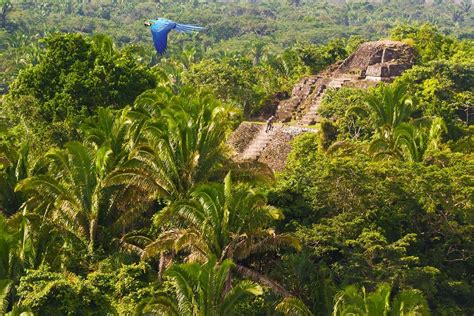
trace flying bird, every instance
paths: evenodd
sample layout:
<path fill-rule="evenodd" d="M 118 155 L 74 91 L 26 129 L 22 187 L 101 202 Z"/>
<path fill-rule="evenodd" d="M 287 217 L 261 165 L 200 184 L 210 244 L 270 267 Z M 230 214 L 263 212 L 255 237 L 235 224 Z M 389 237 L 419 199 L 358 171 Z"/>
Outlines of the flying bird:
<path fill-rule="evenodd" d="M 150 20 L 145 22 L 144 25 L 150 28 L 152 35 L 153 41 L 157 52 L 161 55 L 165 53 L 167 48 L 167 37 L 169 32 L 173 29 L 179 32 L 186 33 L 191 33 L 197 31 L 203 30 L 206 28 L 192 25 L 180 24 L 168 19 L 160 18 L 157 20 Z"/>

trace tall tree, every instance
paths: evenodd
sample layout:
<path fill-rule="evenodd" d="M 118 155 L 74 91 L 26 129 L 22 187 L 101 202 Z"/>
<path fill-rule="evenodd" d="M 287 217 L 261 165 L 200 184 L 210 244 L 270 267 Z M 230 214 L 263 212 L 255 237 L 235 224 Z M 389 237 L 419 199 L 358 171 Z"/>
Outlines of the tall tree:
<path fill-rule="evenodd" d="M 265 197 L 251 189 L 236 190 L 232 185 L 230 174 L 225 177 L 224 185 L 203 185 L 193 190 L 190 199 L 179 200 L 158 214 L 156 224 L 163 227 L 169 227 L 153 242 L 146 247 L 143 254 L 144 258 L 160 255 L 166 255 L 166 252 L 188 252 L 187 260 L 194 261 L 203 261 L 213 256 L 217 257 L 220 262 L 226 259 L 231 259 L 236 263 L 235 270 L 240 274 L 270 287 L 279 294 L 286 296 L 291 295 L 284 288 L 272 280 L 245 265 L 244 261 L 253 255 L 278 249 L 284 246 L 292 246 L 299 249 L 299 242 L 290 234 L 276 234 L 273 227 L 273 220 L 282 218 L 282 213 L 277 209 L 266 204 Z"/>
<path fill-rule="evenodd" d="M 236 307 L 237 305 L 263 293 L 261 287 L 249 281 L 240 281 L 236 283 L 229 289 L 226 285 L 226 281 L 233 265 L 232 261 L 228 259 L 218 263 L 215 257 L 210 257 L 206 264 L 190 263 L 177 265 L 173 265 L 166 273 L 166 277 L 170 280 L 174 294 L 173 296 L 159 296 L 151 300 L 143 302 L 138 312 L 143 313 L 156 315 L 191 316 L 201 316 L 238 315 Z"/>
<path fill-rule="evenodd" d="M 403 159 L 409 161 L 422 162 L 428 152 L 432 152 L 439 149 L 442 135 L 447 132 L 447 128 L 442 118 L 437 117 L 433 119 L 429 118 L 423 118 L 407 123 L 400 123 L 394 130 L 392 141 L 380 138 L 376 139 L 370 144 L 369 151 L 377 157 L 391 156 Z"/>
<path fill-rule="evenodd" d="M 71 142 L 66 144 L 64 150 L 56 149 L 46 154 L 46 158 L 49 162 L 49 170 L 48 174 L 32 176 L 20 182 L 16 189 L 25 193 L 30 197 L 26 206 L 31 210 L 39 212 L 43 214 L 65 233 L 74 237 L 86 247 L 92 256 L 97 247 L 98 235 L 99 230 L 103 229 L 114 202 L 114 195 L 103 188 L 102 183 L 103 177 L 107 175 L 102 172 L 107 162 L 107 152 L 94 152 L 78 142 Z"/>
<path fill-rule="evenodd" d="M 146 93 L 136 101 L 140 104 L 129 114 L 134 120 L 134 130 L 141 135 L 141 139 L 130 155 L 130 159 L 110 175 L 107 181 L 109 185 L 120 184 L 125 184 L 143 188 L 153 198 L 160 197 L 171 200 L 185 196 L 194 185 L 200 182 L 204 182 L 216 175 L 223 163 L 228 159 L 227 148 L 224 142 L 230 126 L 229 116 L 232 112 L 210 95 L 187 88 L 175 95 L 167 89 L 161 88 L 153 93 Z"/>
<path fill-rule="evenodd" d="M 400 84 L 394 84 L 392 85 L 387 85 L 381 86 L 379 95 L 375 94 L 369 94 L 367 98 L 367 103 L 374 121 L 374 127 L 378 130 L 379 136 L 386 139 L 390 139 L 393 135 L 393 130 L 401 123 L 408 120 L 414 109 L 412 100 L 408 97 L 406 87 Z"/>
<path fill-rule="evenodd" d="M 45 38 L 45 47 L 38 64 L 22 71 L 11 86 L 9 97 L 13 99 L 26 95 L 35 97 L 40 104 L 38 111 L 43 119 L 49 122 L 64 120 L 73 115 L 77 115 L 82 112 L 91 114 L 98 106 L 113 106 L 121 108 L 132 103 L 139 94 L 155 85 L 155 80 L 149 70 L 136 62 L 131 54 L 114 50 L 110 39 L 105 36 L 96 35 L 92 40 L 79 34 L 55 34 Z"/>

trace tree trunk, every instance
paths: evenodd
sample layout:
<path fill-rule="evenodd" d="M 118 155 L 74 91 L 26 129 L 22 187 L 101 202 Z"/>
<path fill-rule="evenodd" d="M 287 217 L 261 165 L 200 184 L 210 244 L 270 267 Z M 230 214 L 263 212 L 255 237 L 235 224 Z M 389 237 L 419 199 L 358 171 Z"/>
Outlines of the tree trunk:
<path fill-rule="evenodd" d="M 273 292 L 280 295 L 284 297 L 288 297 L 293 296 L 293 295 L 280 285 L 276 282 L 269 278 L 263 275 L 256 271 L 240 265 L 236 265 L 236 271 L 243 276 L 251 279 L 256 282 L 269 287 Z"/>
<path fill-rule="evenodd" d="M 92 255 L 95 249 L 95 245 L 97 229 L 97 219 L 93 219 L 90 221 L 89 234 L 89 253 Z"/>
<path fill-rule="evenodd" d="M 173 254 L 165 252 L 164 252 L 162 253 L 161 253 L 159 261 L 158 274 L 158 278 L 161 282 L 164 271 L 172 264 L 173 257 Z"/>
<path fill-rule="evenodd" d="M 224 287 L 224 292 L 223 290 L 222 296 L 224 297 L 226 293 L 227 293 L 231 290 L 232 286 L 232 273 L 233 272 L 229 271 L 228 275 L 227 275 Z"/>

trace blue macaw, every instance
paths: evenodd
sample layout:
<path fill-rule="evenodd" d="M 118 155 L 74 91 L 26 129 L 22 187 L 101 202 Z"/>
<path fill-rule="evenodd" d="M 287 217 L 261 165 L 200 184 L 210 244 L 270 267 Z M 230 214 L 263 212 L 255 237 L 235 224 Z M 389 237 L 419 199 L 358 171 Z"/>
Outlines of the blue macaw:
<path fill-rule="evenodd" d="M 150 20 L 143 23 L 150 28 L 152 35 L 155 48 L 157 52 L 161 55 L 165 53 L 167 46 L 167 37 L 169 32 L 173 29 L 179 32 L 187 33 L 191 33 L 194 31 L 198 31 L 203 30 L 206 28 L 192 25 L 180 24 L 168 19 L 160 18 L 157 20 Z"/>

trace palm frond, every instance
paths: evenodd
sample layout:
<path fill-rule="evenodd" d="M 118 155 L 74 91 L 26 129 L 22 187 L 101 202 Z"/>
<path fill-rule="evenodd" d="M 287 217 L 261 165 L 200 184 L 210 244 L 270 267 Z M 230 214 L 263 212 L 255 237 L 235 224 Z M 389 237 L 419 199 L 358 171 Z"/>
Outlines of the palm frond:
<path fill-rule="evenodd" d="M 390 315 L 396 315 L 419 316 L 426 316 L 430 315 L 428 304 L 426 299 L 423 295 L 419 290 L 412 289 L 410 290 L 403 290 L 399 292 L 392 304 L 391 311 Z"/>
<path fill-rule="evenodd" d="M 9 304 L 9 300 L 8 300 L 13 283 L 11 280 L 5 279 L 0 279 L 0 314 L 2 314 L 6 313 Z"/>
<path fill-rule="evenodd" d="M 171 299 L 165 296 L 159 296 L 157 297 L 151 298 L 143 301 L 138 304 L 135 310 L 135 314 L 136 316 L 152 314 L 156 315 L 173 316 L 178 316 L 182 315 L 176 303 Z"/>
<path fill-rule="evenodd" d="M 235 305 L 239 303 L 248 298 L 254 297 L 255 296 L 259 296 L 263 294 L 262 288 L 257 284 L 253 282 L 249 281 L 241 281 L 236 285 L 226 294 L 222 303 L 219 309 L 219 315 L 235 315 Z"/>
<path fill-rule="evenodd" d="M 276 306 L 275 310 L 285 315 L 286 316 L 310 316 L 314 315 L 312 313 L 304 303 L 300 300 L 294 297 L 286 297 Z"/>
<path fill-rule="evenodd" d="M 251 238 L 246 238 L 237 244 L 234 250 L 234 255 L 236 259 L 240 260 L 244 259 L 253 254 L 262 253 L 279 250 L 283 247 L 292 247 L 297 250 L 301 250 L 301 243 L 297 238 L 290 234 L 283 234 L 277 235 L 271 234 L 259 239 L 258 237 L 258 241 Z"/>
<path fill-rule="evenodd" d="M 246 278 L 248 278 L 258 283 L 269 287 L 272 291 L 281 296 L 286 297 L 292 296 L 290 292 L 289 292 L 283 287 L 279 284 L 270 278 L 263 275 L 258 272 L 241 265 L 236 265 L 235 270 L 241 275 Z"/>

